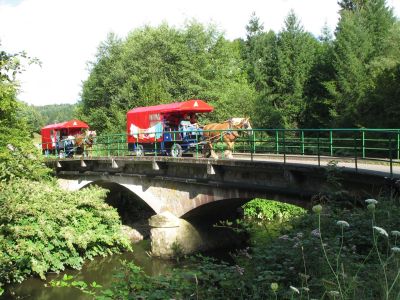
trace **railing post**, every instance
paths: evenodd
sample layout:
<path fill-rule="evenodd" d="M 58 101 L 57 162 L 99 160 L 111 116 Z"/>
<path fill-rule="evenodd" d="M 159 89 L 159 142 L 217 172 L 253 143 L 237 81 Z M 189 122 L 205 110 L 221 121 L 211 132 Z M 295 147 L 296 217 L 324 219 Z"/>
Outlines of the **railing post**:
<path fill-rule="evenodd" d="M 392 136 L 390 132 L 389 137 L 389 149 L 390 165 L 390 178 L 393 178 L 393 166 L 392 149 Z"/>
<path fill-rule="evenodd" d="M 253 161 L 253 155 L 254 155 L 256 150 L 255 147 L 255 132 L 253 129 L 252 134 L 252 146 L 251 157 L 251 161 Z"/>
<path fill-rule="evenodd" d="M 320 161 L 320 132 L 318 129 L 317 140 L 317 147 L 318 163 L 319 168 L 321 164 Z"/>
<path fill-rule="evenodd" d="M 330 156 L 333 156 L 333 132 L 334 131 L 330 130 Z"/>
<path fill-rule="evenodd" d="M 117 136 L 117 156 L 119 156 L 119 139 Z"/>
<path fill-rule="evenodd" d="M 253 141 L 252 149 L 252 153 L 255 154 L 256 152 L 256 133 L 253 129 L 252 134 L 252 143 Z"/>
<path fill-rule="evenodd" d="M 396 150 L 397 154 L 397 158 L 399 161 L 400 157 L 400 149 L 399 151 L 400 147 L 400 131 L 397 131 L 397 152 Z"/>
<path fill-rule="evenodd" d="M 110 139 L 108 134 L 107 136 L 107 155 L 109 158 L 110 154 Z"/>
<path fill-rule="evenodd" d="M 154 156 L 157 157 L 157 132 L 155 132 L 154 135 L 154 140 L 155 138 L 154 143 Z"/>
<path fill-rule="evenodd" d="M 198 131 L 197 127 L 195 132 L 196 142 L 196 158 L 200 157 L 199 156 L 199 152 L 198 154 L 199 148 L 199 144 L 198 135 Z"/>
<path fill-rule="evenodd" d="M 305 131 L 301 130 L 301 136 L 302 150 L 302 155 L 306 154 L 305 153 L 304 137 L 304 132 Z"/>
<path fill-rule="evenodd" d="M 355 160 L 355 164 L 356 174 L 358 171 L 358 164 L 357 155 L 358 157 L 357 152 L 357 139 L 356 132 L 354 132 L 354 152 Z"/>
<path fill-rule="evenodd" d="M 276 154 L 279 154 L 279 131 L 276 129 L 275 139 L 276 143 Z"/>
<path fill-rule="evenodd" d="M 286 146 L 285 133 L 285 129 L 283 129 L 283 144 L 284 160 L 284 164 L 286 164 Z"/>
<path fill-rule="evenodd" d="M 362 157 L 364 160 L 366 156 L 365 152 L 366 154 L 365 143 L 365 132 L 362 128 Z"/>

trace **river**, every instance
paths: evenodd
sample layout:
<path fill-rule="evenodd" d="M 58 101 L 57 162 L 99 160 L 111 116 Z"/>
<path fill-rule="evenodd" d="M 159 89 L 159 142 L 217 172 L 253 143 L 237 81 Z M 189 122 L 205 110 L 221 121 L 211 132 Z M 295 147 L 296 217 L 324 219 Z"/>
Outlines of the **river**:
<path fill-rule="evenodd" d="M 150 250 L 150 240 L 146 240 L 133 244 L 133 251 L 106 257 L 100 257 L 85 263 L 81 270 L 70 270 L 57 274 L 48 274 L 46 282 L 37 278 L 28 278 L 20 284 L 15 284 L 8 286 L 4 295 L 0 297 L 1 300 L 25 299 L 44 300 L 68 300 L 72 299 L 77 300 L 82 300 L 93 299 L 91 296 L 83 294 L 82 292 L 74 288 L 68 288 L 52 287 L 46 286 L 52 280 L 60 280 L 66 274 L 73 275 L 75 280 L 82 280 L 89 283 L 95 281 L 104 287 L 109 286 L 113 275 L 120 265 L 122 260 L 132 261 L 139 266 L 149 275 L 157 275 L 165 273 L 176 265 L 176 262 L 172 260 L 165 260 L 149 257 L 146 252 Z"/>
<path fill-rule="evenodd" d="M 147 275 L 158 275 L 165 274 L 173 268 L 178 267 L 175 260 L 167 260 L 150 257 L 147 253 L 150 249 L 150 240 L 144 240 L 137 243 L 133 244 L 133 251 L 120 254 L 116 254 L 106 257 L 100 257 L 96 258 L 92 261 L 87 261 L 83 266 L 81 270 L 67 270 L 58 274 L 52 273 L 47 274 L 47 280 L 43 281 L 38 278 L 29 278 L 19 284 L 14 284 L 7 287 L 4 295 L 0 296 L 0 300 L 28 299 L 37 300 L 86 300 L 93 299 L 93 297 L 85 294 L 76 288 L 62 287 L 50 287 L 48 283 L 52 280 L 61 280 L 65 274 L 74 276 L 74 280 L 81 280 L 90 283 L 94 281 L 104 287 L 110 286 L 114 274 L 121 264 L 121 260 L 131 261 L 142 268 Z M 220 249 L 222 250 L 204 253 L 207 255 L 226 260 L 230 260 L 229 252 L 233 249 Z"/>

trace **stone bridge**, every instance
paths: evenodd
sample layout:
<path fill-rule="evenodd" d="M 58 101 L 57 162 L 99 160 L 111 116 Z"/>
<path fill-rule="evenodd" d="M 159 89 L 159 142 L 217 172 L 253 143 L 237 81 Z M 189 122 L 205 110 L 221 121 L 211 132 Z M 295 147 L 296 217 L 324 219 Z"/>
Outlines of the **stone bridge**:
<path fill-rule="evenodd" d="M 225 219 L 235 214 L 237 208 L 253 198 L 263 198 L 286 202 L 306 207 L 311 206 L 311 196 L 330 190 L 330 180 L 334 175 L 346 189 L 361 196 L 373 196 L 380 192 L 385 182 L 384 173 L 348 168 L 331 168 L 312 164 L 242 159 L 226 160 L 216 160 L 189 158 L 153 157 L 96 157 L 96 158 L 52 160 L 48 160 L 47 164 L 55 169 L 60 185 L 71 192 L 92 184 L 103 186 L 115 184 L 128 190 L 145 202 L 156 213 L 149 221 L 153 228 L 151 232 L 153 254 L 160 256 L 172 256 L 171 243 L 180 242 L 187 253 L 204 248 L 204 235 L 192 224 L 195 219 L 214 221 L 218 219 Z"/>

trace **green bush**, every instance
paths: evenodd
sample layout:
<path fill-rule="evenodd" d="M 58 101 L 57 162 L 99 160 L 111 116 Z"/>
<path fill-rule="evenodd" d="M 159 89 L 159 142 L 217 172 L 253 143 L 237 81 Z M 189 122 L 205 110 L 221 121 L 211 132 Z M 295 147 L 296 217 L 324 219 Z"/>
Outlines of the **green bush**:
<path fill-rule="evenodd" d="M 31 275 L 37 275 L 44 279 L 46 272 L 63 270 L 67 267 L 79 269 L 85 259 L 91 259 L 99 254 L 104 256 L 121 250 L 130 248 L 128 241 L 121 235 L 119 217 L 116 210 L 107 205 L 104 201 L 106 190 L 94 187 L 71 193 L 63 191 L 52 182 L 34 182 L 22 179 L 16 179 L 0 185 L 0 283 L 13 282 L 19 282 Z"/>
<path fill-rule="evenodd" d="M 285 221 L 295 217 L 303 215 L 306 211 L 302 208 L 297 206 L 285 203 L 275 201 L 260 199 L 255 199 L 243 205 L 245 217 L 249 219 L 264 221 L 269 221 L 278 220 Z"/>
<path fill-rule="evenodd" d="M 18 128 L 2 127 L 0 125 L 0 181 L 6 181 L 18 178 L 23 178 L 36 181 L 49 180 L 50 178 L 51 170 L 44 165 L 39 149 L 35 148 L 30 137 L 26 132 L 18 130 Z"/>
<path fill-rule="evenodd" d="M 203 257 L 195 257 L 193 262 L 162 276 L 150 277 L 131 263 L 125 264 L 118 273 L 112 287 L 106 290 L 91 288 L 90 292 L 99 300 L 112 299 L 336 299 L 399 299 L 400 291 L 400 218 L 400 210 L 399 203 L 392 199 L 369 200 L 363 206 L 349 210 L 333 202 L 328 205 L 314 207 L 314 213 L 308 213 L 284 223 L 275 223 L 267 222 L 262 226 L 251 226 L 253 231 L 262 231 L 264 234 L 253 233 L 252 243 L 249 248 L 239 250 L 234 257 L 234 262 L 230 264 Z M 59 286 L 75 286 L 71 284 L 59 284 Z M 265 231 L 271 231 L 272 234 L 264 235 Z"/>

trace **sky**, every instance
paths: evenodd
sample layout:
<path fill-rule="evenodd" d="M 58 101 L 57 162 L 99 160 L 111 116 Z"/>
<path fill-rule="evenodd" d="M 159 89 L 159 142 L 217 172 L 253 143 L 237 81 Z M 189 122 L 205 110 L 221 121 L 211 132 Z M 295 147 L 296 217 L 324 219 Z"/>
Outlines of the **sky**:
<path fill-rule="evenodd" d="M 145 25 L 156 26 L 165 21 L 172 26 L 180 27 L 188 20 L 195 19 L 205 24 L 215 23 L 228 39 L 245 38 L 247 25 L 252 12 L 256 13 L 266 30 L 280 31 L 285 18 L 291 9 L 296 13 L 305 29 L 318 37 L 325 23 L 333 32 L 338 21 L 338 9 L 337 0 L 164 0 L 0 0 L 0 37 L 1 49 L 13 53 L 25 50 L 29 56 L 36 57 L 42 62 L 42 66 L 32 65 L 27 67 L 25 72 L 19 76 L 21 91 L 18 98 L 28 104 L 37 105 L 72 103 L 79 101 L 82 83 L 88 76 L 87 63 L 93 60 L 99 44 L 106 39 L 107 33 L 113 32 L 123 39 L 130 31 Z M 387 0 L 387 4 L 395 9 L 395 14 L 400 17 L 400 0 Z"/>

